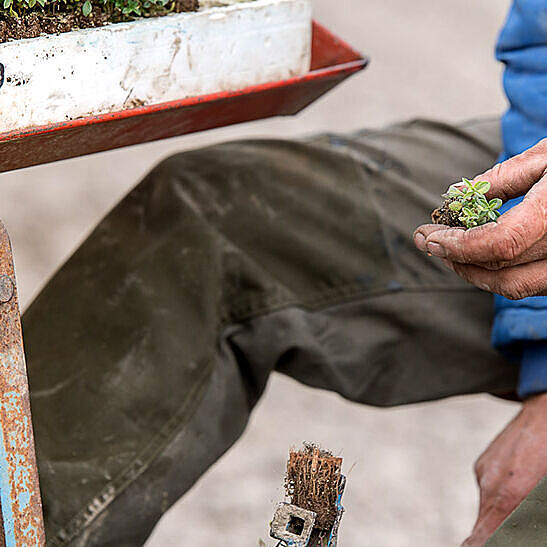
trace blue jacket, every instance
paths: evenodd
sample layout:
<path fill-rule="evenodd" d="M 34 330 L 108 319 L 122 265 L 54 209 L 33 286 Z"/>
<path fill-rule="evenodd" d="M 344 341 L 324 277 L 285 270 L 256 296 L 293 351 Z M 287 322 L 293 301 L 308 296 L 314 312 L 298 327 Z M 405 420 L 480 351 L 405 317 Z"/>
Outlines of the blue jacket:
<path fill-rule="evenodd" d="M 506 159 L 525 150 L 547 136 L 547 0 L 514 0 L 504 28 L 500 34 L 496 50 L 496 57 L 505 64 L 504 85 L 510 106 L 502 120 L 502 131 L 504 151 L 500 160 Z M 513 302 L 496 295 L 495 300 L 495 316 L 492 333 L 492 344 L 510 357 L 521 363 L 518 393 L 524 398 L 533 394 L 547 391 L 547 297 L 533 297 Z M 505 205 L 508 209 L 516 200 Z"/>

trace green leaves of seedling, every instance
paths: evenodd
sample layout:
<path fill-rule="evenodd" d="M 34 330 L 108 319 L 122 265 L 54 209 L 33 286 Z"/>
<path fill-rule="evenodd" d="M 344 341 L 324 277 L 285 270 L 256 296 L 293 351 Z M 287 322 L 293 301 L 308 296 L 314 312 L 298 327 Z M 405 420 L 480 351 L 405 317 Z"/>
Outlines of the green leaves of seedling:
<path fill-rule="evenodd" d="M 493 198 L 489 202 L 485 196 L 491 189 L 491 184 L 486 181 L 481 181 L 473 182 L 463 177 L 462 183 L 451 185 L 444 197 L 449 201 L 448 208 L 455 213 L 460 213 L 458 219 L 468 228 L 479 226 L 491 221 L 496 221 L 500 214 L 498 210 L 502 204 L 502 200 L 498 198 Z"/>
<path fill-rule="evenodd" d="M 473 185 L 473 188 L 476 193 L 484 195 L 485 194 L 490 190 L 491 186 L 490 182 L 484 181 L 479 181 Z"/>
<path fill-rule="evenodd" d="M 489 206 L 490 210 L 495 210 L 499 209 L 502 205 L 503 203 L 501 199 L 499 198 L 494 198 L 489 202 Z"/>
<path fill-rule="evenodd" d="M 463 206 L 462 202 L 457 201 L 453 201 L 448 206 L 451 211 L 458 212 L 461 210 Z"/>
<path fill-rule="evenodd" d="M 70 13 L 80 13 L 85 17 L 92 17 L 94 9 L 101 12 L 109 21 L 116 22 L 133 20 L 137 17 L 145 17 L 166 15 L 176 10 L 176 0 L 0 0 L 0 20 L 9 17 L 25 16 L 33 12 L 52 16 Z"/>

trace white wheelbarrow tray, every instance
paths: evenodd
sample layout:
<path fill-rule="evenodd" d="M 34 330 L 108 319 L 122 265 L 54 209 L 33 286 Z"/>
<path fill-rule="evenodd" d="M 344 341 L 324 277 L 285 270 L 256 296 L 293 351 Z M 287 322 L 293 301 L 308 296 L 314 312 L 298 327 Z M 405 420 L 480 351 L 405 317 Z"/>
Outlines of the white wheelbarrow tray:
<path fill-rule="evenodd" d="M 60 34 L 0 43 L 0 133 L 72 120 L 77 118 L 217 92 L 237 90 L 253 85 L 300 76 L 309 71 L 311 51 L 311 0 L 267 0 L 214 2 L 203 0 L 201 11 L 176 14 Z"/>

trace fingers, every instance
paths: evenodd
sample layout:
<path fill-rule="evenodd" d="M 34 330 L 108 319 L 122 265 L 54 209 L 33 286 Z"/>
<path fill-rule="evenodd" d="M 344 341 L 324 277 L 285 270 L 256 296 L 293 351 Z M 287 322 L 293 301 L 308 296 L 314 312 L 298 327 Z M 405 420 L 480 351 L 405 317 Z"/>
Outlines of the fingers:
<path fill-rule="evenodd" d="M 543 260 L 547 257 L 547 236 L 525 251 L 518 257 L 511 261 L 496 261 L 483 263 L 477 266 L 490 270 L 499 270 L 513 266 L 520 265 Z"/>
<path fill-rule="evenodd" d="M 432 254 L 427 247 L 427 240 L 430 235 L 438 231 L 457 230 L 463 231 L 463 228 L 450 228 L 444 225 L 434 224 L 427 224 L 418 227 L 415 231 L 413 235 L 414 242 L 416 246 L 420 251 L 424 252 L 428 252 Z"/>
<path fill-rule="evenodd" d="M 466 547 L 482 547 L 503 522 L 525 498 L 546 474 L 547 436 L 547 427 L 545 419 L 547 408 L 547 394 L 543 394 L 525 401 L 520 412 L 494 440 L 480 457 L 475 465 L 476 476 L 480 491 L 480 499 L 478 517 L 470 537 L 462 544 Z"/>
<path fill-rule="evenodd" d="M 538 180 L 544 176 L 547 169 L 547 139 L 544 139 L 535 146 L 518 155 L 495 166 L 479 176 L 475 177 L 474 181 L 485 180 L 491 183 L 491 189 L 487 196 L 492 197 L 498 197 L 505 201 L 525 194 Z"/>
<path fill-rule="evenodd" d="M 547 259 L 511 267 L 498 270 L 491 270 L 473 265 L 458 264 L 445 261 L 461 278 L 483 290 L 498 294 L 512 300 L 516 300 L 532 296 L 547 296 Z"/>
<path fill-rule="evenodd" d="M 453 261 L 449 258 L 441 258 L 444 264 L 458 274 L 461 278 L 483 290 L 502 295 L 509 299 L 516 300 L 531 296 L 547 295 L 547 235 L 541 240 L 512 260 L 481 262 L 477 264 L 467 264 Z M 415 245 L 422 251 L 441 257 L 445 254 L 435 241 L 431 241 L 436 234 L 449 232 L 454 238 L 470 232 L 437 225 L 425 225 L 418 228 L 414 235 Z M 459 256 L 460 261 L 469 260 L 469 255 Z"/>
<path fill-rule="evenodd" d="M 547 176 L 544 176 L 528 194 L 522 202 L 500 217 L 497 222 L 491 222 L 479 227 L 466 230 L 428 225 L 420 226 L 415 233 L 415 241 L 419 249 L 418 240 L 425 238 L 426 251 L 435 256 L 448 259 L 454 262 L 469 264 L 479 264 L 489 262 L 512 262 L 547 234 Z"/>
<path fill-rule="evenodd" d="M 474 265 L 487 270 L 499 270 L 510 267 L 529 263 L 544 260 L 547 256 L 547 236 L 543 236 L 545 237 L 533 245 L 513 260 L 490 261 L 476 264 Z"/>
<path fill-rule="evenodd" d="M 477 462 L 477 471 L 476 475 L 480 490 L 480 503 L 478 516 L 470 537 L 465 540 L 462 547 L 476 547 L 483 546 L 486 542 L 507 517 L 520 503 L 527 493 L 517 488 L 499 473 L 504 467 L 504 461 L 497 461 L 496 454 L 505 453 L 503 438 L 504 434 L 508 433 L 507 429 L 493 441 L 492 446 L 496 445 L 494 456 L 489 455 L 489 448 Z M 483 466 L 484 472 L 479 469 Z M 484 461 L 484 466 L 479 462 Z"/>
<path fill-rule="evenodd" d="M 476 547 L 483 546 L 486 542 L 503 522 L 516 508 L 523 500 L 537 482 L 534 478 L 530 483 L 519 483 L 518 475 L 510 468 L 505 469 L 505 473 L 499 473 L 504 470 L 506 461 L 496 461 L 495 455 L 494 460 L 488 462 L 487 467 L 488 471 L 484 474 L 478 473 L 477 478 L 480 489 L 480 506 L 477 520 L 470 536 L 462 545 L 466 547 Z M 498 444 L 495 451 L 499 454 L 505 454 L 504 447 Z M 497 444 L 501 436 L 492 443 Z M 511 433 L 507 429 L 503 432 Z"/>
<path fill-rule="evenodd" d="M 465 547 L 482 547 L 490 537 L 519 503 L 514 503 L 510 508 L 506 506 L 496 504 L 492 504 L 489 508 L 484 511 L 481 518 L 477 522 L 470 537 L 462 544 Z"/>

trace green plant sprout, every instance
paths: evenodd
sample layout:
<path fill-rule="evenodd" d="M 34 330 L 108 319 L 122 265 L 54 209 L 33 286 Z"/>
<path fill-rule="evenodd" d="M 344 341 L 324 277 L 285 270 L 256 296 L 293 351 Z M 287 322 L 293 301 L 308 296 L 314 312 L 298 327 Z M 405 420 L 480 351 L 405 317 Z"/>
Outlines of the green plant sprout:
<path fill-rule="evenodd" d="M 500 215 L 499 209 L 503 203 L 501 199 L 495 198 L 488 200 L 485 196 L 491 188 L 491 184 L 486 181 L 478 181 L 474 183 L 463 177 L 463 185 L 459 183 L 450 186 L 448 192 L 442 196 L 449 201 L 448 208 L 455 213 L 460 213 L 458 218 L 466 228 L 471 228 L 485 224 L 492 221 L 496 221 Z"/>
<path fill-rule="evenodd" d="M 172 12 L 187 11 L 178 7 L 186 0 L 0 0 L 0 21 L 10 18 L 17 18 L 35 13 L 39 15 L 54 16 L 60 14 L 82 13 L 86 17 L 90 16 L 94 8 L 106 15 L 109 21 L 117 22 L 131 20 L 136 17 L 141 17 L 165 15 Z"/>

